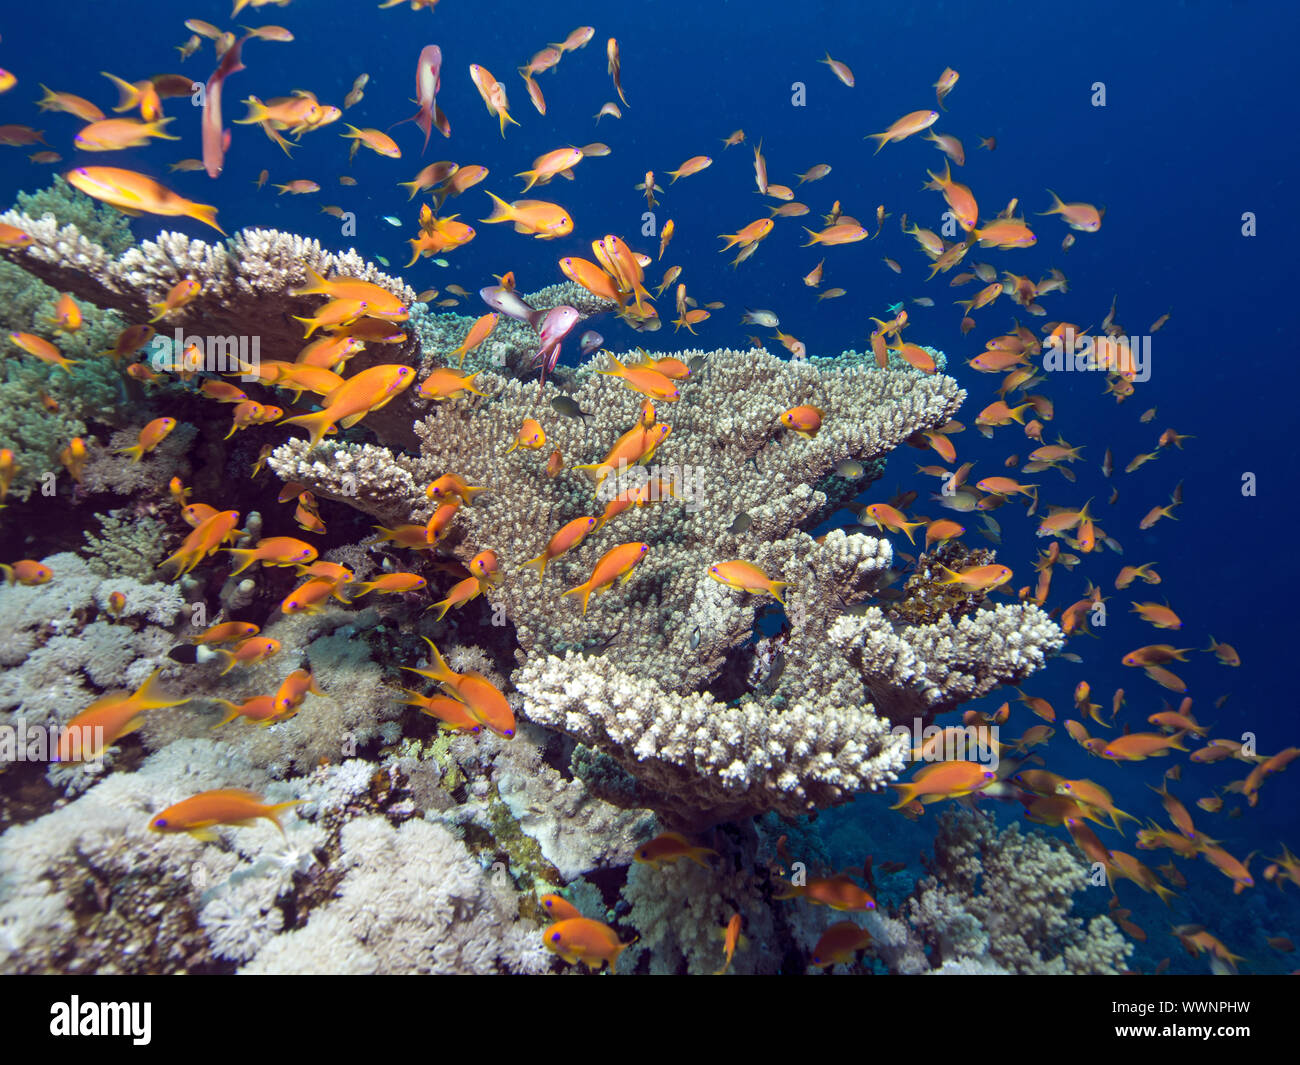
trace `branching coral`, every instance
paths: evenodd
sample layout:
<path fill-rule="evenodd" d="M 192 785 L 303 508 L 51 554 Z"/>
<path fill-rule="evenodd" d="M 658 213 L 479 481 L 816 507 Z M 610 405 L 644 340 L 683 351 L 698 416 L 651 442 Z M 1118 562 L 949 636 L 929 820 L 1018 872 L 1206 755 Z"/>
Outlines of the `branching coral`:
<path fill-rule="evenodd" d="M 986 959 L 1012 972 L 1040 974 L 1106 974 L 1124 971 L 1126 959 L 1133 950 L 1107 916 L 1096 916 L 1086 927 L 1080 918 L 1072 916 L 1073 895 L 1087 889 L 1086 868 L 1067 846 L 1038 832 L 1022 833 L 1015 824 L 999 832 L 992 820 L 982 815 L 949 813 L 941 819 L 931 877 L 923 880 L 910 904 L 908 917 L 936 950 L 939 963 Z"/>
<path fill-rule="evenodd" d="M 1034 606 L 1002 606 L 922 625 L 897 624 L 877 608 L 844 615 L 871 595 L 893 559 L 886 541 L 837 531 L 815 542 L 805 531 L 828 509 L 827 497 L 809 487 L 845 459 L 875 462 L 912 434 L 947 422 L 963 396 L 950 378 L 907 370 L 782 361 L 762 351 L 678 354 L 703 366 L 683 385 L 681 402 L 659 404 L 658 418 L 672 427 L 651 472 L 674 484 L 674 497 L 620 514 L 576 550 L 552 562 L 540 587 L 517 564 L 539 554 L 556 528 L 584 514 L 598 516 L 607 500 L 642 471 L 612 474 L 597 499 L 587 476 L 572 471 L 548 478 L 543 453 L 556 447 L 569 465 L 597 462 L 635 419 L 639 400 L 614 379 L 593 373 L 604 357 L 579 369 L 573 399 L 589 417 L 559 417 L 549 403 L 558 393 L 485 372 L 478 379 L 487 398 L 438 403 L 415 428 L 423 444 L 418 458 L 372 446 L 292 441 L 269 460 L 278 474 L 370 513 L 385 524 L 425 520 L 434 508 L 420 489 L 447 472 L 490 489 L 458 513 L 445 544 L 462 560 L 487 547 L 503 555 L 510 577 L 490 598 L 514 626 L 522 668 L 514 678 L 526 715 L 608 753 L 642 783 L 638 799 L 679 824 L 721 820 L 770 809 L 793 814 L 881 786 L 902 766 L 897 744 L 888 741 L 885 717 L 933 714 L 1031 673 L 1060 642 L 1059 630 Z M 763 598 L 724 587 L 709 577 L 710 564 L 741 557 L 791 585 L 785 595 L 790 628 L 754 686 L 735 683 Z M 558 593 L 584 579 L 599 556 L 618 542 L 648 542 L 648 555 L 617 593 L 594 597 L 585 615 Z M 782 431 L 777 415 L 805 402 L 827 412 L 814 440 Z M 529 416 L 544 424 L 548 439 L 542 452 L 508 451 L 517 428 Z M 742 511 L 750 520 L 743 532 L 733 519 Z"/>

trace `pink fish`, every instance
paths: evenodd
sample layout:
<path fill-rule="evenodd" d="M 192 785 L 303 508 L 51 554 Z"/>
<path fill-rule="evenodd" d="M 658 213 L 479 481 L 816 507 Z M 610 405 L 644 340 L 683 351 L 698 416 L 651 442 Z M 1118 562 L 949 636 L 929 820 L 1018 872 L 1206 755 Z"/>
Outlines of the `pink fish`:
<path fill-rule="evenodd" d="M 560 356 L 563 341 L 581 319 L 580 313 L 571 306 L 561 305 L 544 312 L 534 312 L 539 316 L 534 323 L 539 332 L 540 348 L 530 365 L 542 367 L 541 385 L 544 385 L 546 374 L 554 370 Z M 539 396 L 542 389 L 539 385 Z"/>
<path fill-rule="evenodd" d="M 222 128 L 221 101 L 223 82 L 229 75 L 246 69 L 241 60 L 242 45 L 249 39 L 247 36 L 238 40 L 224 55 L 218 67 L 206 85 L 203 111 L 201 123 L 203 164 L 209 177 L 216 178 L 221 173 L 224 163 L 224 155 L 230 144 L 230 130 Z"/>
<path fill-rule="evenodd" d="M 498 285 L 486 287 L 480 290 L 480 296 L 489 308 L 513 319 L 535 325 L 535 320 L 538 313 L 515 293 L 513 289 Z"/>
<path fill-rule="evenodd" d="M 442 59 L 441 48 L 436 45 L 427 45 L 421 52 L 417 63 L 416 80 L 416 98 L 420 108 L 414 117 L 403 121 L 414 121 L 425 134 L 424 151 L 427 147 L 433 126 L 437 127 L 444 137 L 450 137 L 450 124 L 446 117 L 436 105 L 436 95 L 440 89 L 440 70 Z"/>

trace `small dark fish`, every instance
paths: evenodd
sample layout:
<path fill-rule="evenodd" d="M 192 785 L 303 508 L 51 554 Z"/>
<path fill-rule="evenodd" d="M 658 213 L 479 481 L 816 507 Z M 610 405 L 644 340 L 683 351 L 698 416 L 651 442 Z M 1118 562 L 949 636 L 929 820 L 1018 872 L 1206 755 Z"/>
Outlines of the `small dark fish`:
<path fill-rule="evenodd" d="M 561 395 L 551 400 L 551 406 L 558 414 L 568 417 L 575 417 L 588 418 L 592 416 L 589 412 L 583 411 L 577 401 L 568 396 Z"/>
<path fill-rule="evenodd" d="M 580 353 L 584 357 L 601 347 L 604 343 L 604 338 L 592 329 L 583 333 L 579 341 Z"/>
<path fill-rule="evenodd" d="M 697 649 L 701 640 L 701 635 L 700 630 L 697 626 L 692 633 L 689 642 L 689 648 L 693 651 Z"/>
<path fill-rule="evenodd" d="M 749 514 L 742 512 L 736 516 L 728 531 L 735 535 L 740 535 L 747 531 L 752 525 L 752 519 Z"/>
<path fill-rule="evenodd" d="M 1082 657 L 1075 653 L 1071 652 L 1064 652 L 1056 656 L 1069 661 L 1082 664 L 1083 660 Z"/>
<path fill-rule="evenodd" d="M 843 478 L 850 480 L 856 480 L 862 477 L 865 472 L 865 468 L 860 462 L 850 459 L 840 461 L 835 468 L 836 474 Z"/>
<path fill-rule="evenodd" d="M 688 363 L 688 367 L 692 374 L 701 370 L 707 363 L 707 357 L 703 355 L 695 355 Z"/>

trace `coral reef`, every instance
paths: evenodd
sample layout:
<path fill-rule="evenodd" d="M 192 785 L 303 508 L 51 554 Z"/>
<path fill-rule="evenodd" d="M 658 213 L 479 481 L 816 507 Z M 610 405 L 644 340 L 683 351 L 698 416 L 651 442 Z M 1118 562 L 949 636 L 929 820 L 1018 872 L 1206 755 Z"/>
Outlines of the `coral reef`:
<path fill-rule="evenodd" d="M 10 352 L 0 363 L 15 416 L 0 437 L 18 456 L 17 499 L 66 474 L 57 457 L 73 435 L 88 439 L 81 483 L 57 500 L 72 550 L 38 552 L 54 574 L 49 584 L 0 586 L 0 726 L 60 726 L 108 691 L 135 691 L 153 672 L 182 705 L 151 711 L 97 763 L 0 766 L 27 796 L 0 839 L 0 968 L 7 972 L 542 973 L 560 965 L 542 943 L 540 895 L 563 890 L 589 915 L 638 936 L 619 971 L 706 973 L 724 964 L 720 930 L 739 913 L 749 945 L 732 959 L 733 972 L 799 972 L 830 917 L 823 907 L 773 898 L 774 837 L 799 836 L 806 856 L 822 856 L 813 831 L 779 823 L 884 787 L 905 765 L 905 744 L 891 726 L 938 715 L 1038 670 L 1063 639 L 1044 611 L 938 585 L 939 565 L 980 565 L 993 555 L 949 546 L 922 556 L 900 601 L 879 594 L 897 575 L 889 541 L 854 529 L 811 532 L 881 475 L 894 448 L 951 420 L 966 395 L 952 378 L 861 355 L 785 361 L 762 349 L 676 352 L 691 369 L 678 402 L 656 401 L 653 421 L 672 427 L 652 458 L 593 483 L 590 470 L 645 413 L 604 352 L 535 382 L 533 327 L 505 318 L 464 363 L 482 394 L 436 403 L 412 389 L 320 445 L 278 435 L 266 467 L 337 507 L 322 556 L 363 579 L 413 570 L 436 599 L 480 550 L 497 551 L 503 577 L 470 606 L 435 621 L 426 594 L 378 595 L 288 614 L 279 606 L 298 576 L 262 565 L 233 576 L 222 553 L 178 580 L 156 567 L 187 531 L 167 495 L 175 476 L 209 504 L 241 511 L 240 546 L 292 530 L 265 480 L 240 492 L 256 442 L 215 447 L 195 385 L 170 384 L 157 404 L 101 352 L 184 277 L 201 281 L 200 294 L 159 326 L 206 338 L 258 337 L 264 357 L 286 358 L 303 344 L 296 322 L 318 297 L 291 295 L 313 272 L 347 274 L 383 287 L 412 309 L 397 343 L 370 343 L 346 371 L 399 362 L 427 375 L 465 338 L 474 318 L 431 313 L 408 285 L 360 257 L 287 232 L 250 228 L 219 244 L 167 232 L 135 245 L 121 219 L 59 185 L 0 217 L 36 239 L 0 252 L 0 287 L 13 289 L 4 324 L 39 333 L 60 291 L 82 300 L 87 322 L 59 347 L 82 362 L 69 373 Z M 900 913 L 855 915 L 877 938 L 876 958 L 898 971 L 1118 971 L 1125 948 L 1105 917 L 1086 928 L 1068 913 L 1077 861 L 1039 837 L 946 821 L 935 869 Z M 432 658 L 420 636 L 432 637 L 454 671 L 477 673 L 502 691 L 520 720 L 514 736 L 446 732 L 403 700 Z M 266 821 L 221 829 L 220 843 L 148 829 L 152 813 L 214 787 L 253 789 L 268 803 L 296 802 L 281 831 Z M 427 552 L 359 538 L 362 515 L 387 528 L 428 521 L 437 504 L 425 489 L 446 473 L 485 489 Z M 521 564 L 542 553 L 554 531 L 656 477 L 666 495 L 615 515 L 539 577 Z M 256 620 L 276 653 L 223 672 L 227 657 L 190 641 L 215 622 Z M 228 719 L 223 707 L 273 693 L 293 670 L 309 669 L 317 689 L 274 725 Z M 627 580 L 585 604 L 565 596 L 615 544 L 641 542 L 649 549 Z M 662 829 L 693 832 L 717 853 L 704 863 L 633 864 L 635 850 Z M 736 558 L 762 568 L 780 596 L 740 591 L 711 578 L 710 566 Z M 568 282 L 523 297 L 538 311 L 566 304 L 591 317 L 613 306 Z M 182 422 L 141 463 L 123 454 L 158 406 Z M 821 429 L 806 437 L 782 427 L 781 413 L 805 403 L 825 411 Z M 543 425 L 544 448 L 511 447 L 525 418 Z M 1018 892 L 1036 908 L 1023 926 L 997 913 Z"/>
<path fill-rule="evenodd" d="M 850 616 L 843 611 L 867 600 L 893 561 L 887 541 L 835 531 L 817 541 L 803 531 L 828 510 L 828 500 L 809 486 L 845 459 L 875 462 L 912 433 L 946 423 L 963 397 L 951 379 L 904 370 L 785 362 L 762 351 L 687 353 L 704 364 L 683 386 L 681 402 L 660 404 L 658 417 L 672 426 L 650 472 L 675 483 L 675 497 L 621 514 L 579 549 L 552 562 L 539 588 L 521 574 L 490 594 L 515 630 L 521 667 L 514 677 L 527 716 L 609 754 L 642 784 L 636 802 L 656 808 L 676 825 L 694 825 L 775 809 L 791 815 L 883 785 L 902 766 L 897 744 L 889 744 L 885 720 L 934 714 L 1034 672 L 1060 644 L 1059 630 L 1035 605 L 973 610 L 979 597 L 963 597 L 964 615 L 923 625 L 897 624 L 875 606 Z M 268 460 L 279 476 L 367 512 L 384 525 L 426 520 L 433 508 L 422 487 L 450 471 L 490 490 L 458 514 L 445 546 L 463 560 L 489 546 L 514 565 L 538 554 L 557 527 L 583 514 L 600 515 L 601 502 L 636 481 L 640 468 L 612 476 L 597 498 L 580 472 L 546 477 L 540 452 L 506 451 L 524 417 L 536 418 L 569 464 L 597 462 L 635 417 L 636 400 L 615 379 L 593 372 L 605 362 L 599 356 L 575 372 L 579 385 L 571 397 L 588 418 L 558 416 L 548 402 L 560 393 L 484 372 L 478 379 L 486 398 L 439 403 L 415 428 L 423 444 L 418 457 L 370 445 L 290 441 Z M 746 654 L 762 599 L 723 587 L 707 575 L 711 563 L 742 557 L 792 586 L 784 595 L 790 629 L 761 687 L 728 691 L 728 675 Z M 619 594 L 594 598 L 585 614 L 558 597 L 559 588 L 578 583 L 608 546 L 645 541 L 650 551 Z M 781 431 L 776 416 L 802 402 L 830 412 L 812 441 Z M 750 515 L 748 529 L 731 532 L 737 512 Z"/>
<path fill-rule="evenodd" d="M 944 966 L 971 962 L 993 964 L 1008 972 L 1027 974 L 1111 974 L 1124 971 L 1132 949 L 1108 916 L 1096 916 L 1087 924 L 1071 914 L 1074 894 L 1087 890 L 1087 867 L 1067 846 L 1039 832 L 1023 833 L 1015 823 L 999 832 L 990 817 L 968 813 L 947 813 L 940 819 L 931 876 L 921 881 L 908 907 L 908 920 L 935 953 L 935 960 Z"/>

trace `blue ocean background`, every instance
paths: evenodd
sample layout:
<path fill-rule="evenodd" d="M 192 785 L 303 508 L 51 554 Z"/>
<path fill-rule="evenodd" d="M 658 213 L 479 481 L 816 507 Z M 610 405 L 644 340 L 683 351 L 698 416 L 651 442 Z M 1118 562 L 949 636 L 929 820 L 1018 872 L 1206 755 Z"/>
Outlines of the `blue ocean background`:
<path fill-rule="evenodd" d="M 1109 601 L 1106 628 L 1068 641 L 1083 664 L 1058 659 L 1022 687 L 1067 714 L 1080 679 L 1107 710 L 1116 687 L 1128 695 L 1119 719 L 1140 732 L 1170 694 L 1119 660 L 1131 648 L 1161 641 L 1199 650 L 1174 671 L 1187 680 L 1198 719 L 1224 738 L 1253 733 L 1264 754 L 1300 743 L 1294 696 L 1295 558 L 1294 406 L 1300 393 L 1293 327 L 1296 145 L 1292 118 L 1297 9 L 1282 3 L 869 3 L 649 0 L 633 5 L 442 1 L 433 13 L 347 0 L 313 0 L 241 12 L 238 24 L 289 26 L 295 43 L 249 42 L 227 89 L 227 123 L 245 113 L 239 100 L 307 89 L 338 105 L 359 73 L 371 74 L 364 98 L 343 120 L 384 129 L 411 114 L 415 60 L 424 44 L 439 43 L 445 56 L 439 104 L 453 125 L 450 141 L 435 133 L 425 154 L 413 123 L 392 131 L 404 154 L 398 162 L 361 150 L 350 167 L 342 123 L 307 134 L 290 161 L 254 126 L 236 126 L 224 174 L 168 173 L 166 163 L 199 155 L 199 111 L 182 98 L 165 102 L 180 140 L 105 156 L 75 153 L 76 118 L 36 111 L 37 82 L 110 106 L 116 96 L 100 69 L 131 80 L 174 71 L 203 82 L 213 71 L 210 45 L 183 63 L 175 52 L 190 17 L 231 28 L 227 2 L 22 5 L 0 21 L 0 63 L 20 80 L 0 101 L 0 122 L 35 125 L 65 160 L 54 167 L 29 163 L 30 148 L 0 148 L 0 203 L 77 164 L 139 168 L 191 199 L 217 205 L 225 230 L 261 225 L 317 237 L 325 247 L 385 257 L 416 290 L 457 282 L 472 292 L 512 269 L 524 293 L 564 280 L 555 262 L 611 232 L 655 256 L 659 238 L 641 236 L 645 197 L 633 188 L 652 169 L 665 189 L 655 222 L 675 221 L 676 236 L 649 278 L 678 263 L 692 297 L 727 305 L 689 333 L 638 334 L 610 317 L 595 323 L 612 351 L 747 348 L 744 307 L 773 309 L 813 356 L 868 350 L 869 317 L 905 301 L 912 321 L 907 338 L 948 352 L 948 370 L 970 393 L 962 421 L 993 400 L 997 380 L 964 364 L 1017 316 L 1033 329 L 1058 318 L 1097 328 L 1115 298 L 1118 320 L 1135 336 L 1168 311 L 1169 323 L 1152 338 L 1152 379 L 1118 405 L 1097 374 L 1053 374 L 1041 388 L 1057 405 L 1045 435 L 1085 446 L 1077 485 L 1049 470 L 1037 475 L 1045 502 L 1091 508 L 1124 556 L 1100 551 L 1053 579 L 1050 609 L 1083 597 L 1085 578 L 1101 584 Z M 1240 761 L 1198 766 L 1183 756 L 1117 766 L 1088 757 L 1060 730 L 1042 753 L 1053 771 L 1104 783 L 1123 810 L 1165 821 L 1152 785 L 1177 761 L 1183 778 L 1171 785 L 1203 830 L 1252 867 L 1257 886 L 1241 894 L 1203 859 L 1178 864 L 1190 882 L 1170 910 L 1125 882 L 1118 895 L 1148 935 L 1131 963 L 1147 972 L 1167 956 L 1173 972 L 1206 972 L 1168 933 L 1168 923 L 1203 922 L 1256 972 L 1287 972 L 1295 963 L 1263 942 L 1266 936 L 1300 936 L 1299 892 L 1263 882 L 1264 857 L 1299 848 L 1300 766 L 1267 781 L 1254 808 L 1231 795 L 1218 815 L 1192 805 L 1248 771 Z M 1070 291 L 1043 296 L 1048 318 L 1035 320 L 1003 299 L 976 314 L 978 329 L 963 338 L 955 299 L 970 299 L 978 285 L 952 290 L 945 274 L 926 282 L 926 262 L 898 219 L 938 229 L 942 199 L 920 185 L 944 157 L 919 136 L 882 150 L 866 139 L 908 111 L 935 106 L 932 84 L 949 64 L 961 73 L 936 129 L 962 139 L 968 162 L 953 175 L 973 188 L 987 219 L 1016 197 L 1040 239 L 1032 250 L 974 252 L 967 258 L 1038 279 L 1054 266 L 1067 274 Z M 426 259 L 404 271 L 419 205 L 395 184 L 442 157 L 489 167 L 489 179 L 448 206 L 478 231 L 442 270 Z M 903 860 L 902 887 L 918 874 L 938 806 L 915 825 L 887 812 L 886 796 L 869 796 L 817 820 L 841 867 Z M 572 237 L 543 243 L 488 224 L 486 189 L 513 200 L 522 184 L 513 175 L 550 149 L 599 141 L 613 149 L 533 195 L 562 203 L 576 220 Z M 717 237 L 769 213 L 754 189 L 751 148 L 761 139 L 771 181 L 796 185 L 795 173 L 828 162 L 832 174 L 795 192 L 813 213 L 779 223 L 756 255 L 733 271 Z M 914 472 L 934 456 L 902 447 L 860 502 L 882 502 L 901 489 L 922 492 L 908 513 L 941 516 L 926 497 L 936 483 Z M 826 249 L 800 246 L 834 200 L 873 228 L 878 203 L 890 213 L 879 240 Z M 536 114 L 514 69 L 582 23 L 596 26 L 596 39 L 538 78 L 549 107 Z M 1032 449 L 1013 425 L 986 442 L 971 429 L 956 438 L 959 460 L 977 462 L 970 479 L 1015 473 L 1002 458 Z M 1033 582 L 1034 523 L 1013 504 L 997 512 L 1014 587 Z M 1047 216 L 1048 190 L 1107 208 L 1102 228 L 1063 251 L 1064 223 Z M 466 73 L 469 63 L 483 64 L 507 86 L 517 126 L 501 137 Z M 619 38 L 628 105 L 621 120 L 592 118 L 615 95 L 605 68 L 604 41 Z M 1156 631 L 1129 611 L 1130 601 L 1169 601 L 1184 621 L 1180 633 Z M 1195 437 L 1127 476 L 1122 467 L 1170 427 Z M 1137 521 L 1183 481 L 1185 498 L 1176 518 L 1140 532 Z M 1155 562 L 1164 582 L 1114 591 L 1120 565 Z M 315 196 L 282 196 L 253 184 L 264 167 L 273 183 L 308 177 L 323 186 Z M 972 706 L 989 711 L 1013 698 L 1013 736 L 1037 721 L 1005 689 Z M 144 217 L 133 224 L 142 239 L 165 227 L 215 237 L 197 222 Z M 846 288 L 846 297 L 822 301 L 800 279 L 824 256 L 826 287 Z M 697 153 L 713 156 L 711 168 L 669 186 L 663 174 Z M 1102 833 L 1105 842 L 1162 865 L 1168 853 L 1134 851 L 1132 829 Z M 1240 669 L 1201 653 L 1211 635 L 1238 648 Z M 323 204 L 357 212 L 357 235 L 345 238 Z M 828 51 L 856 72 L 850 89 L 818 61 Z M 1105 912 L 1109 891 L 1094 889 L 1084 912 Z M 1118 468 L 1108 483 L 1098 468 L 1108 446 Z M 746 144 L 723 150 L 722 137 L 743 127 Z M 977 515 L 958 516 L 976 547 Z M 1092 105 L 1096 82 L 1105 83 L 1106 106 Z M 475 317 L 483 310 L 473 298 L 455 310 Z M 792 105 L 796 82 L 806 87 L 806 106 Z M 985 802 L 1010 821 L 1020 808 Z M 672 319 L 671 290 L 659 306 Z"/>

